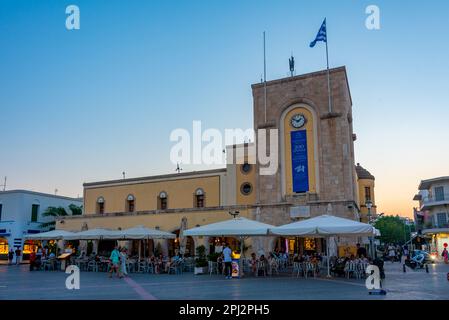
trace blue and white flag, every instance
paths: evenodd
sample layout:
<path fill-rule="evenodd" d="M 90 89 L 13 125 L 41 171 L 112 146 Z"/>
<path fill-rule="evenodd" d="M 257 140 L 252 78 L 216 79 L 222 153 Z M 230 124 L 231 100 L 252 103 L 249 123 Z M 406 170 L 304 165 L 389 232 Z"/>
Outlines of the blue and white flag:
<path fill-rule="evenodd" d="M 326 43 L 327 43 L 327 39 L 326 24 L 326 18 L 325 18 L 320 28 L 314 41 L 310 43 L 310 47 L 313 48 L 315 45 L 317 41 L 322 41 Z"/>

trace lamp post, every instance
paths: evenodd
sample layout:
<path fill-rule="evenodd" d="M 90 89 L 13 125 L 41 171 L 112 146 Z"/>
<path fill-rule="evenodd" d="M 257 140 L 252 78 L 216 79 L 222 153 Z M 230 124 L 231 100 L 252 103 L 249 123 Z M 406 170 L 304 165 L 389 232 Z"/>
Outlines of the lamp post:
<path fill-rule="evenodd" d="M 367 200 L 365 203 L 366 208 L 367 206 L 368 211 L 367 216 L 368 220 L 368 224 L 372 225 L 371 224 L 371 211 L 372 205 L 373 205 L 371 200 Z M 370 245 L 370 254 L 372 259 L 375 259 L 374 254 L 373 237 L 371 236 L 369 237 Z"/>

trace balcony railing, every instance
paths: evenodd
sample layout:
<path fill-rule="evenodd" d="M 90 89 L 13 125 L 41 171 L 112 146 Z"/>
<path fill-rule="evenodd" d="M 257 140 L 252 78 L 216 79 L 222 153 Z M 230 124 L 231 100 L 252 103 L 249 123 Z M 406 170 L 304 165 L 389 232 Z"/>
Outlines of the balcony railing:
<path fill-rule="evenodd" d="M 437 224 L 428 222 L 423 225 L 424 230 L 425 229 L 436 229 L 445 228 L 449 228 L 449 223 Z"/>
<path fill-rule="evenodd" d="M 429 208 L 433 206 L 448 204 L 449 204 L 449 193 L 445 193 L 437 196 L 434 195 L 422 197 L 421 204 L 421 210 L 424 210 Z"/>

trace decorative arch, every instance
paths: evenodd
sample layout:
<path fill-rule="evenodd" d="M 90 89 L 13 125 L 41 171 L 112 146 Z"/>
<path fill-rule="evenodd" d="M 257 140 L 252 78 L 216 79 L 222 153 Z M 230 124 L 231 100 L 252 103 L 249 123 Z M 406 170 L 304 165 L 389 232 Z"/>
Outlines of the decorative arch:
<path fill-rule="evenodd" d="M 318 132 L 319 118 L 316 109 L 308 99 L 297 99 L 289 101 L 290 104 L 284 107 L 279 120 L 278 126 L 280 129 L 279 141 L 281 161 L 281 186 L 282 196 L 293 194 L 292 188 L 291 159 L 290 140 L 287 134 L 297 130 L 292 128 L 286 123 L 287 117 L 291 116 L 294 112 L 303 113 L 310 118 L 302 130 L 306 130 L 308 134 L 307 136 L 309 179 L 309 191 L 319 193 L 320 186 L 319 181 L 319 145 Z"/>

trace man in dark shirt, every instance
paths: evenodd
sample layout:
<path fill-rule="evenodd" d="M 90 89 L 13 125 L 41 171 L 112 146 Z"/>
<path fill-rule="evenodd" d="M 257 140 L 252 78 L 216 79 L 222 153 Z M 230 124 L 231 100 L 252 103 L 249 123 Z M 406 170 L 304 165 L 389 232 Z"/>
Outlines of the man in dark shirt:
<path fill-rule="evenodd" d="M 363 256 L 363 257 L 367 257 L 367 252 L 365 248 L 360 246 L 360 245 L 358 242 L 356 246 L 357 248 L 357 257 L 360 258 Z"/>
<path fill-rule="evenodd" d="M 16 259 L 16 264 L 19 265 L 20 263 L 21 256 L 21 252 L 20 247 L 17 247 L 16 251 L 15 249 Z"/>

